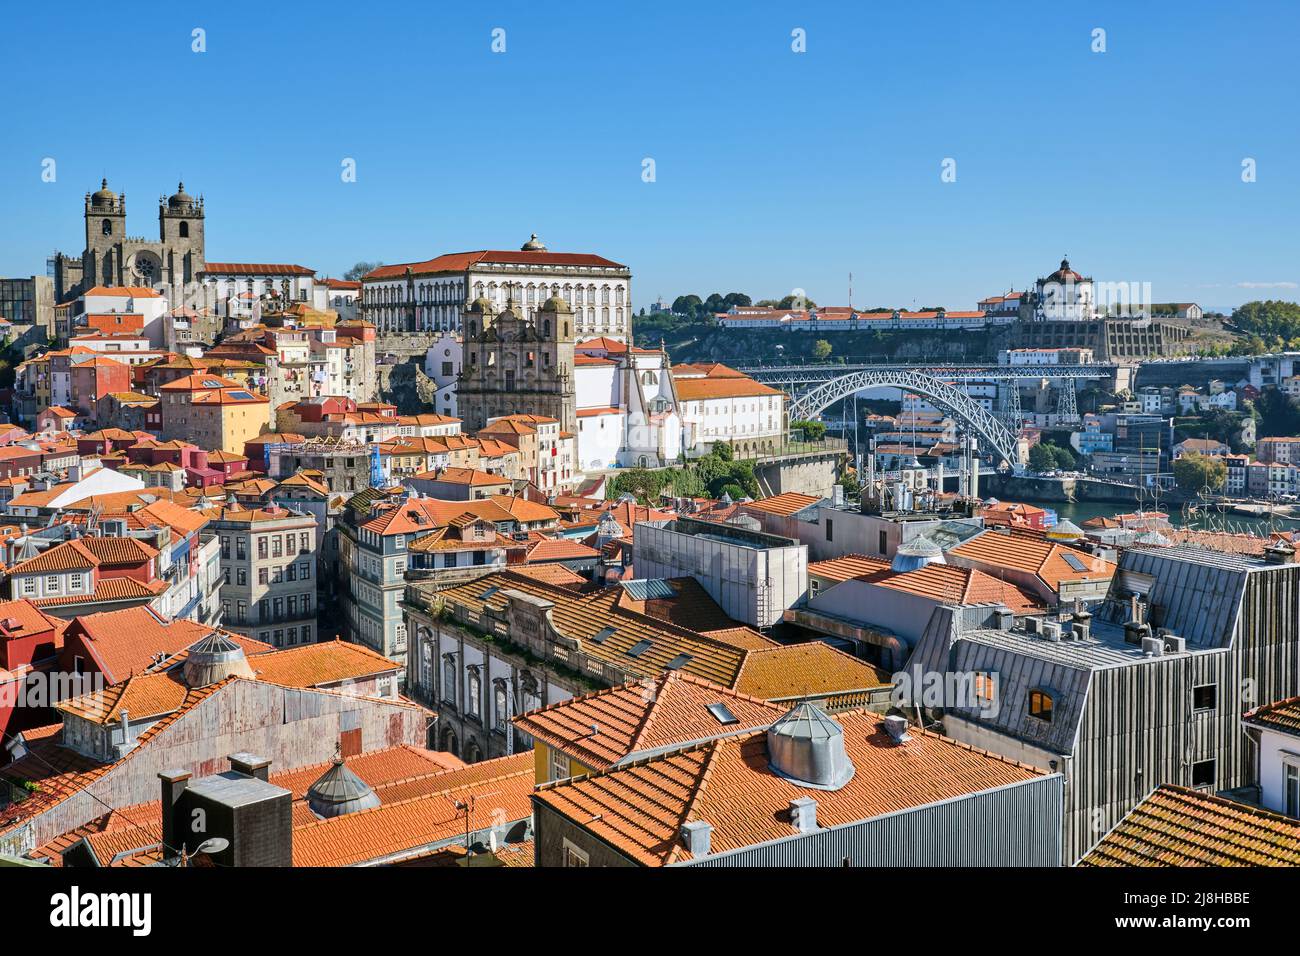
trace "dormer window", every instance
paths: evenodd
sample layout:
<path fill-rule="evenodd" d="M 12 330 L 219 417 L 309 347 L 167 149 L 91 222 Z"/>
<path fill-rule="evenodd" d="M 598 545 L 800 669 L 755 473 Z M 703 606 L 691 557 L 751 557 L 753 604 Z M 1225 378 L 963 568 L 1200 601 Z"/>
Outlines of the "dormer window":
<path fill-rule="evenodd" d="M 1030 692 L 1029 703 L 1029 715 L 1045 722 L 1050 723 L 1052 719 L 1054 704 L 1053 697 L 1044 690 L 1035 690 Z"/>

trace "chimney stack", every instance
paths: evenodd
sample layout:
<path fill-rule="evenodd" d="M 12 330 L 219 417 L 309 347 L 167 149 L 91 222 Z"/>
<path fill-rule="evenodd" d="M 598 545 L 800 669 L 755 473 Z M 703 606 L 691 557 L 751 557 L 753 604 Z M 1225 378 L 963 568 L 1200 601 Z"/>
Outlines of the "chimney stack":
<path fill-rule="evenodd" d="M 696 858 L 708 855 L 710 851 L 712 826 L 704 821 L 690 821 L 683 824 L 681 828 L 681 837 L 684 847 Z"/>
<path fill-rule="evenodd" d="M 816 832 L 819 828 L 817 822 L 817 801 L 810 797 L 800 797 L 790 801 L 791 821 L 797 832 L 802 834 Z"/>
<path fill-rule="evenodd" d="M 165 857 L 179 852 L 180 848 L 177 844 L 176 806 L 187 787 L 192 775 L 189 771 L 173 770 L 158 773 L 161 782 L 162 828 L 163 853 Z"/>
<path fill-rule="evenodd" d="M 248 752 L 241 752 L 228 756 L 231 770 L 265 782 L 269 781 L 269 767 L 271 763 L 271 759 Z"/>

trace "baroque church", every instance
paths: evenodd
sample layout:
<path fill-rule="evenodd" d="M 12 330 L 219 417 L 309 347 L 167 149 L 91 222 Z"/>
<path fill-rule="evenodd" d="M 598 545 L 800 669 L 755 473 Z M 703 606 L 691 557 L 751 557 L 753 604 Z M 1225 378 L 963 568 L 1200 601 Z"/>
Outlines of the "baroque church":
<path fill-rule="evenodd" d="M 86 195 L 84 208 L 85 247 L 79 259 L 56 253 L 54 262 L 56 303 L 69 302 L 95 286 L 133 286 L 148 287 L 165 294 L 173 307 L 187 302 L 186 287 L 197 288 L 198 274 L 205 268 L 204 200 L 187 194 L 181 182 L 175 194 L 159 200 L 159 241 L 153 242 L 126 234 L 126 196 L 109 190 L 106 178 L 97 192 Z"/>
<path fill-rule="evenodd" d="M 464 359 L 457 394 L 457 410 L 466 432 L 475 433 L 495 417 L 524 413 L 556 418 L 563 433 L 577 432 L 577 402 L 574 371 L 575 345 L 574 312 L 563 298 L 553 295 L 540 306 L 532 320 L 524 319 L 512 298 L 498 315 L 486 297 L 475 300 L 463 315 Z"/>

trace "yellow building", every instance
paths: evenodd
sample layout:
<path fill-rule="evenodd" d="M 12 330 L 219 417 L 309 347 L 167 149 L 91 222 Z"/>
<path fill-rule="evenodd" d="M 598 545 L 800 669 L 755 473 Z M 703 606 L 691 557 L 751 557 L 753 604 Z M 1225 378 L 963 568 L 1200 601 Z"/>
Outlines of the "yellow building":
<path fill-rule="evenodd" d="M 195 374 L 160 386 L 162 430 L 161 436 L 164 440 L 179 439 L 191 442 L 206 450 L 219 450 L 243 454 L 245 443 L 270 428 L 270 403 L 267 397 L 253 392 L 238 382 L 211 374 Z"/>

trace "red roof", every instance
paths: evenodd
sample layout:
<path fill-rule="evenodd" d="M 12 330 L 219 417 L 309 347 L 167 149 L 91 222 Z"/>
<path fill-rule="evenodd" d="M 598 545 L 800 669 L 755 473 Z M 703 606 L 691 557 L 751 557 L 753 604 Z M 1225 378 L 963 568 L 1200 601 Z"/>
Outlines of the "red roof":
<path fill-rule="evenodd" d="M 315 276 L 315 271 L 299 265 L 287 264 L 254 264 L 220 263 L 207 262 L 202 272 L 206 274 L 261 275 L 286 275 Z"/>
<path fill-rule="evenodd" d="M 380 266 L 364 276 L 365 282 L 402 277 L 409 269 L 413 276 L 443 273 L 464 272 L 479 264 L 488 263 L 616 268 L 625 269 L 624 265 L 593 254 L 560 253 L 514 250 L 483 250 L 479 251 L 447 254 L 426 261 Z"/>

